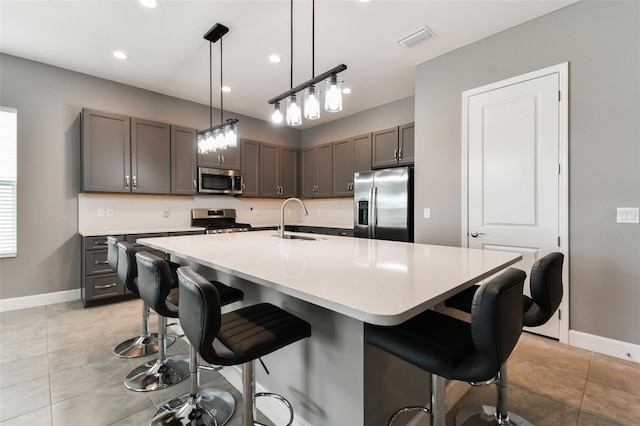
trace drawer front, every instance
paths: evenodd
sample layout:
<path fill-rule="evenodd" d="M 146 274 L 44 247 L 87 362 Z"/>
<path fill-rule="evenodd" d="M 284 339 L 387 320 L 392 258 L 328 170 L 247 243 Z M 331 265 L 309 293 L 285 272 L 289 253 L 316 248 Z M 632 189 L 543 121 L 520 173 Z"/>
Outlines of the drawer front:
<path fill-rule="evenodd" d="M 84 249 L 88 250 L 107 249 L 107 235 L 103 236 L 84 237 Z M 124 235 L 113 235 L 119 240 L 124 240 Z"/>
<path fill-rule="evenodd" d="M 354 237 L 354 230 L 350 229 L 329 228 L 327 228 L 327 235 L 343 236 L 348 237 Z"/>
<path fill-rule="evenodd" d="M 169 236 L 175 236 L 194 235 L 198 235 L 205 234 L 205 230 L 201 230 L 203 231 L 189 231 L 175 232 L 171 232 L 170 231 Z"/>
<path fill-rule="evenodd" d="M 95 250 L 87 251 L 84 256 L 85 264 L 85 275 L 91 275 L 107 273 L 112 273 L 116 272 L 108 266 L 107 257 L 107 249 L 102 249 L 100 250 Z"/>
<path fill-rule="evenodd" d="M 117 296 L 124 294 L 124 285 L 120 282 L 115 273 L 107 274 L 85 277 L 85 297 L 87 300 L 94 299 L 98 299 Z"/>

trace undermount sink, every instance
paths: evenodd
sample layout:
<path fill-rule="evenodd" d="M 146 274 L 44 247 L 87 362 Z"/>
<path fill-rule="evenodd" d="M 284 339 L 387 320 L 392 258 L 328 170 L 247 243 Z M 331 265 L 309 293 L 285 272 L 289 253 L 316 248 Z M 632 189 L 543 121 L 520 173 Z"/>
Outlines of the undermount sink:
<path fill-rule="evenodd" d="M 293 239 L 298 240 L 313 241 L 322 240 L 325 238 L 320 238 L 307 236 L 297 235 L 286 234 L 281 238 L 286 239 Z M 280 236 L 276 234 L 271 236 L 276 237 L 280 238 Z"/>

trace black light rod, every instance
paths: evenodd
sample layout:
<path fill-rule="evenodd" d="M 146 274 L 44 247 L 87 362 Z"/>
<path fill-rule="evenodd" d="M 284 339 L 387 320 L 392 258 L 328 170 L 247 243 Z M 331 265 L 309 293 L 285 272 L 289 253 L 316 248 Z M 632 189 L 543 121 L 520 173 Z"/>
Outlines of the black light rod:
<path fill-rule="evenodd" d="M 347 65 L 341 64 L 330 70 L 310 80 L 288 91 L 281 94 L 268 101 L 268 104 L 273 104 L 282 100 L 293 94 L 299 92 L 307 87 L 308 87 L 324 80 L 332 75 L 334 75 L 347 69 Z"/>
<path fill-rule="evenodd" d="M 238 123 L 239 119 L 231 118 L 233 119 L 228 119 L 224 122 L 201 131 L 196 132 L 199 134 L 204 134 L 210 131 L 212 131 L 221 128 L 228 126 L 226 125 L 234 124 Z"/>

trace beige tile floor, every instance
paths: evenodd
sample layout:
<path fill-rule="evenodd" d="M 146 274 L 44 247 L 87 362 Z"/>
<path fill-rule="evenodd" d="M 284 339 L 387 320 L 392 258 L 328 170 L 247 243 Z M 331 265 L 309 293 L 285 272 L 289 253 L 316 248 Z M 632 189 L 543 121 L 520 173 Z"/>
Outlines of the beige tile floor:
<path fill-rule="evenodd" d="M 0 313 L 0 425 L 59 426 L 146 425 L 162 403 L 189 390 L 188 380 L 163 391 L 144 393 L 132 392 L 123 387 L 123 379 L 134 367 L 154 356 L 130 360 L 117 358 L 111 352 L 118 343 L 139 333 L 141 306 L 139 300 L 125 302 L 84 309 L 79 301 Z M 587 426 L 640 425 L 640 365 L 564 345 L 549 339 L 525 333 L 508 363 L 509 385 L 509 408 L 540 426 L 573 425 Z M 493 404 L 495 400 L 495 386 L 470 389 L 451 410 L 450 417 L 461 407 L 472 404 Z M 239 402 L 242 396 L 216 372 L 202 372 L 202 382 L 208 386 L 228 389 Z M 169 348 L 169 354 L 188 354 L 187 344 L 180 340 Z M 228 425 L 240 426 L 240 415 L 236 412 Z M 155 315 L 151 324 L 155 330 Z"/>

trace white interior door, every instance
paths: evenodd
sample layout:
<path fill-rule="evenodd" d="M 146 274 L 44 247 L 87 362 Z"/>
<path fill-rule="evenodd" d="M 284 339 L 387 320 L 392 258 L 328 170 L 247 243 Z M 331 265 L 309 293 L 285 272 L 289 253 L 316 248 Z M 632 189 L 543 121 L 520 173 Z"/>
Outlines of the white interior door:
<path fill-rule="evenodd" d="M 530 274 L 532 264 L 540 257 L 552 251 L 561 251 L 560 242 L 561 183 L 560 176 L 560 77 L 557 72 L 532 78 L 523 76 L 521 81 L 508 80 L 504 85 L 497 83 L 484 90 L 476 89 L 465 98 L 467 126 L 468 179 L 467 238 L 468 247 L 521 253 L 524 259 L 514 266 Z M 529 331 L 555 338 L 560 338 L 559 311 L 547 324 Z M 528 277 L 524 293 L 529 294 Z"/>

